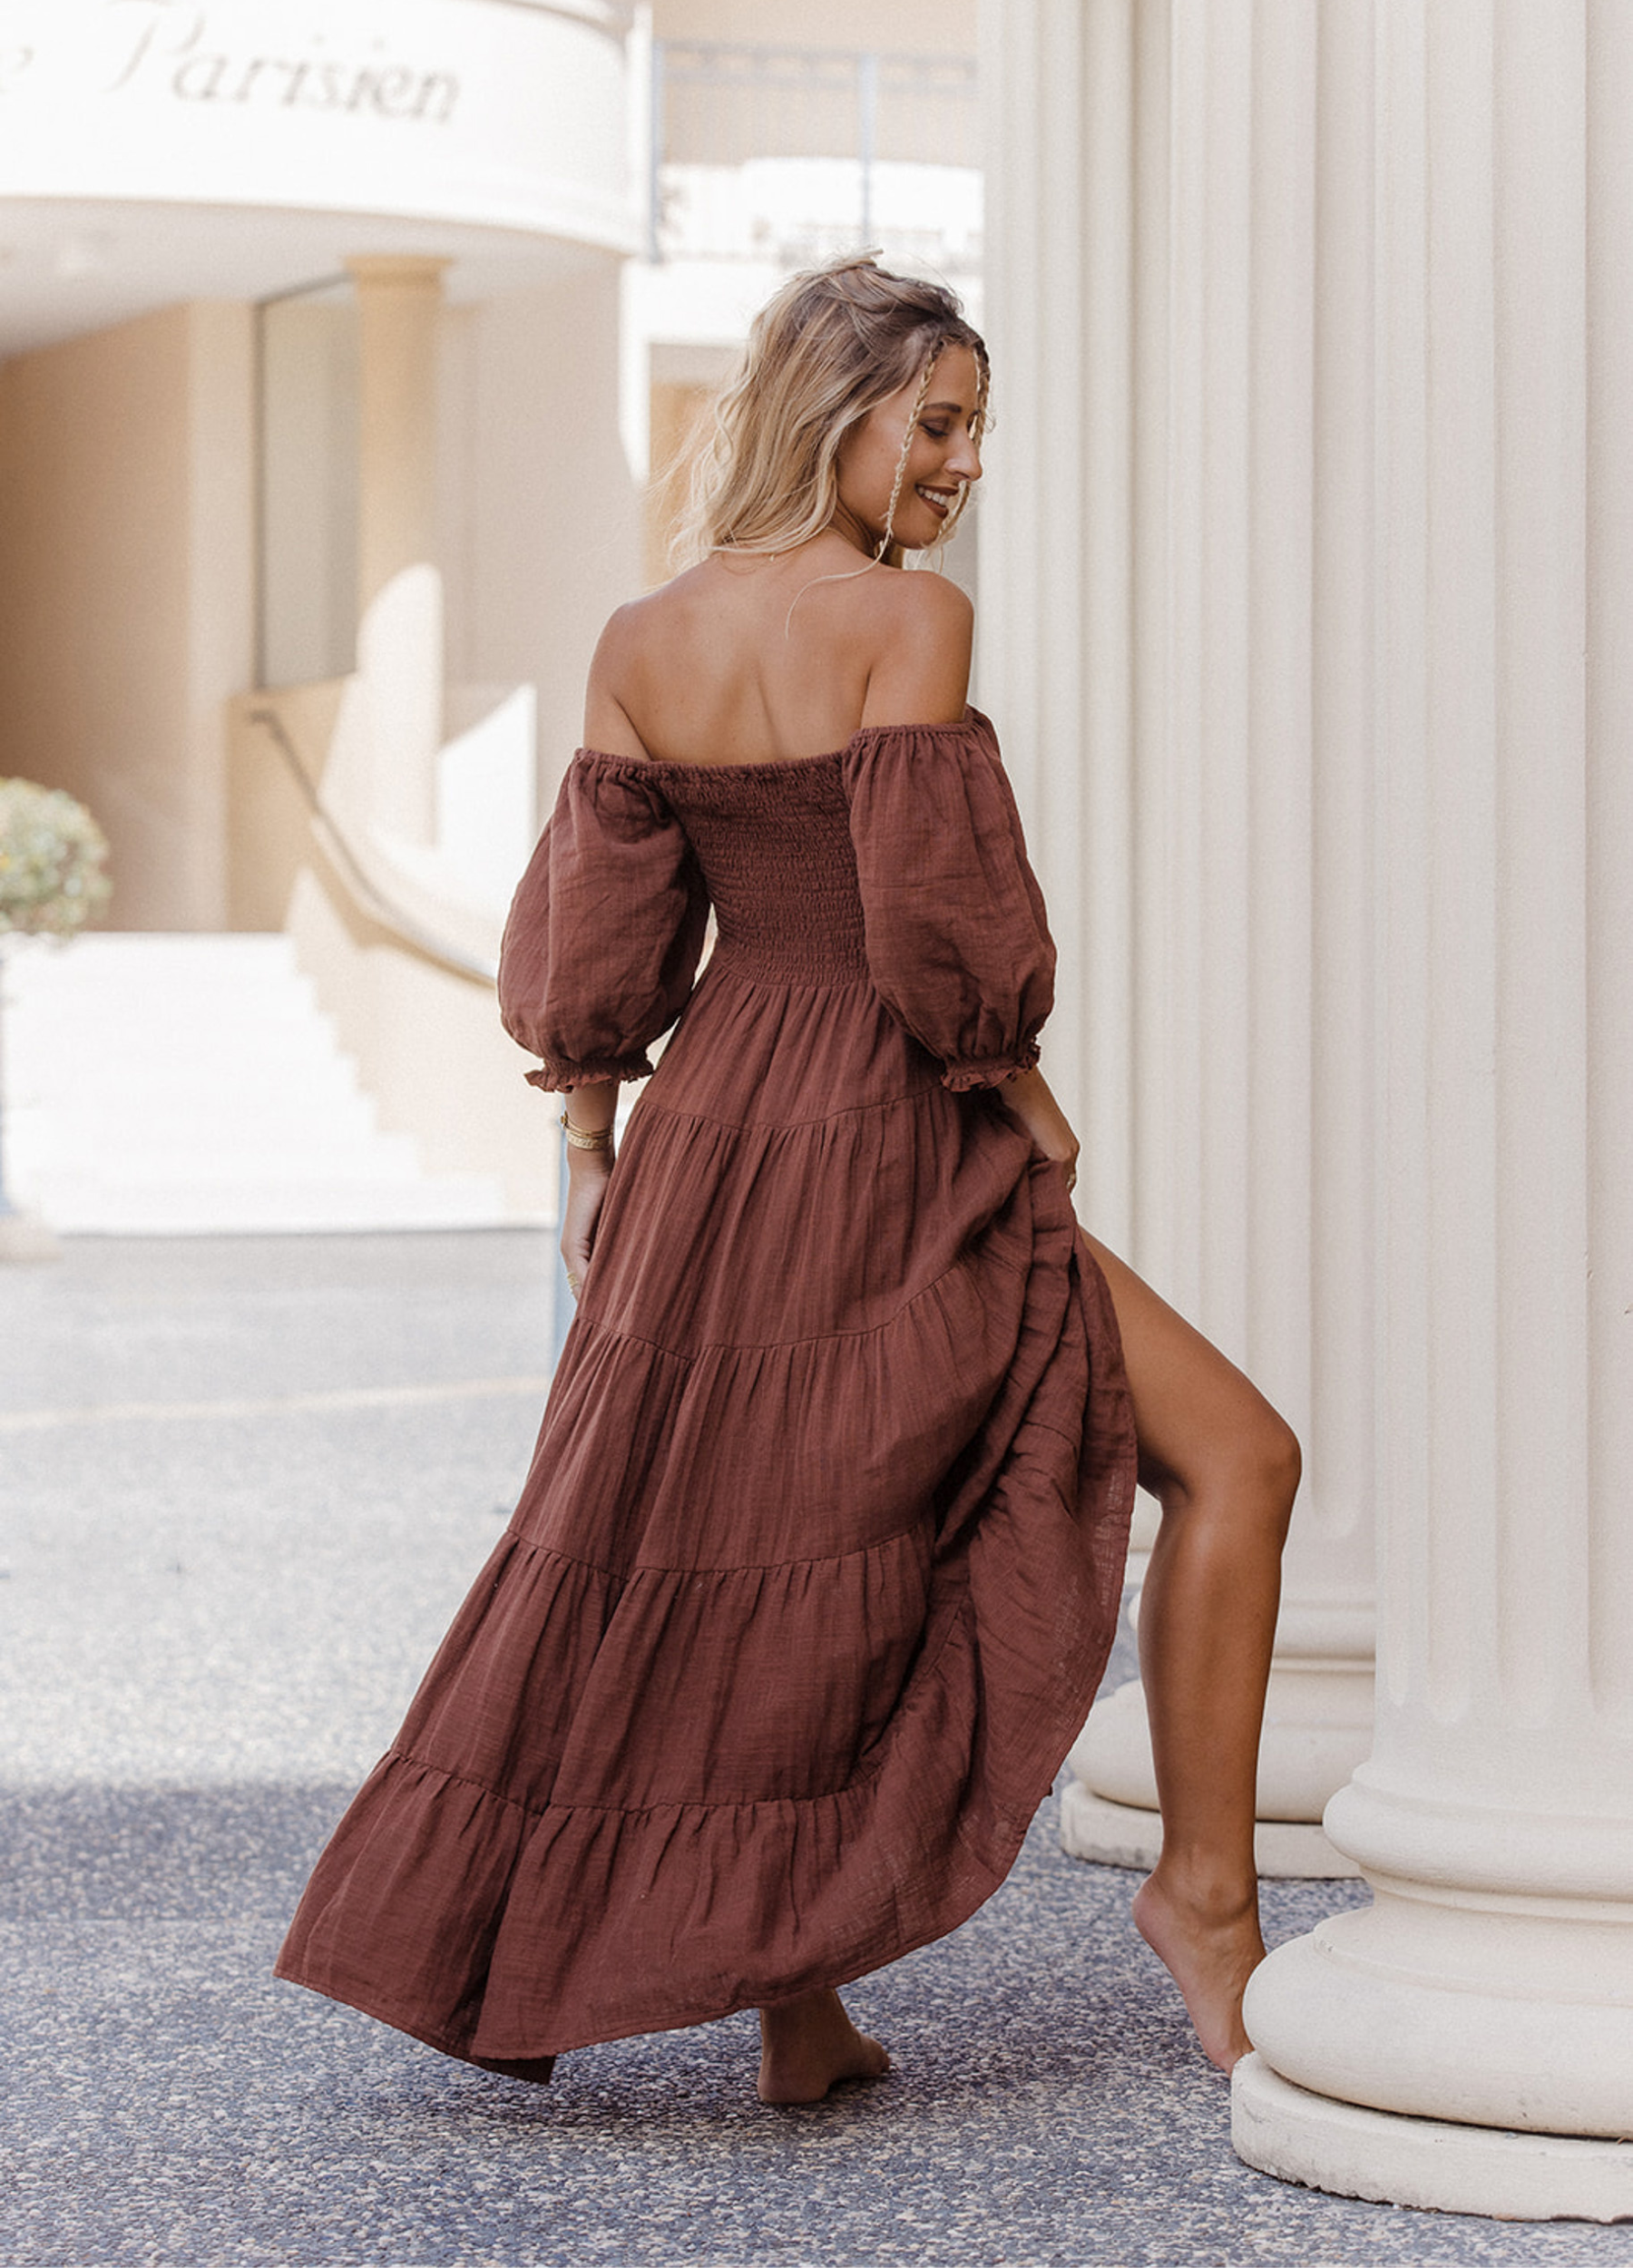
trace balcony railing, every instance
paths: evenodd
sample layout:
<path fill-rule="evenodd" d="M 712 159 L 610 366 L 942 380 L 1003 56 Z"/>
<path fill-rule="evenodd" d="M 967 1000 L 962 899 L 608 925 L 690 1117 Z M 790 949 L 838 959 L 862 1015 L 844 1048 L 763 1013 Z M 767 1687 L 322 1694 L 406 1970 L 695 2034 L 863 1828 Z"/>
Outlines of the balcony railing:
<path fill-rule="evenodd" d="M 879 246 L 890 259 L 953 274 L 970 274 L 980 266 L 982 220 L 975 65 L 966 58 L 665 42 L 654 44 L 651 95 L 650 257 L 654 259 L 754 260 L 791 269 L 845 250 Z"/>

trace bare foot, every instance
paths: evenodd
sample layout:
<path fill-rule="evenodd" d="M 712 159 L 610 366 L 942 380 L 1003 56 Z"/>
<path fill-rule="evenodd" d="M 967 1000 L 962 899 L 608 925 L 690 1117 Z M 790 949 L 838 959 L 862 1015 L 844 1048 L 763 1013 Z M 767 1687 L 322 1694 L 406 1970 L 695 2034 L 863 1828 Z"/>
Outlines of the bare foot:
<path fill-rule="evenodd" d="M 1141 1935 L 1169 1970 L 1181 1993 L 1199 2043 L 1212 2062 L 1227 2072 L 1253 2047 L 1242 2021 L 1242 2000 L 1247 1980 L 1266 1955 L 1259 1927 L 1256 1894 L 1227 1905 L 1189 1900 L 1171 1890 L 1158 1870 L 1138 1888 L 1132 1902 L 1133 1920 Z"/>
<path fill-rule="evenodd" d="M 757 2088 L 761 2100 L 768 2104 L 802 2104 L 821 2100 L 834 2085 L 845 2080 L 881 2078 L 890 2068 L 888 2056 L 879 2042 L 858 2032 L 834 1990 L 826 1989 L 803 1995 L 795 2000 L 760 2010 L 762 2053 Z"/>

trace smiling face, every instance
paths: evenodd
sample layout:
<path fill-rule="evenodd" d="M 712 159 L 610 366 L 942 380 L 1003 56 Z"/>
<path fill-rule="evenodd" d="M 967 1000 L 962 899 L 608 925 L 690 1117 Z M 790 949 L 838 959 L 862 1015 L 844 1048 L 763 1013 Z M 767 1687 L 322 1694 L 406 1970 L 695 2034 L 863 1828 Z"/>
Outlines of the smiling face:
<path fill-rule="evenodd" d="M 948 346 L 934 364 L 923 403 L 913 417 L 923 383 L 922 372 L 878 405 L 845 436 L 836 458 L 837 502 L 831 525 L 857 549 L 873 557 L 879 550 L 888 527 L 895 541 L 907 550 L 923 550 L 938 540 L 963 493 L 982 474 L 977 433 L 980 375 L 975 356 L 969 347 Z M 903 465 L 904 433 L 911 417 L 914 422 Z M 890 510 L 893 491 L 897 491 L 894 517 Z"/>

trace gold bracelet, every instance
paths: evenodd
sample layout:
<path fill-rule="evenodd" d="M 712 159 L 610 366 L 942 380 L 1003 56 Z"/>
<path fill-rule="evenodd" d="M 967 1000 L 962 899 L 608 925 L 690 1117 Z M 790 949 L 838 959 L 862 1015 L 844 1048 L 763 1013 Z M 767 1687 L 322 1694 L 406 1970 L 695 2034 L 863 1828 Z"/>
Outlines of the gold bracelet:
<path fill-rule="evenodd" d="M 569 1144 L 579 1149 L 590 1150 L 603 1150 L 611 1149 L 613 1139 L 613 1129 L 611 1126 L 598 1130 L 591 1131 L 577 1128 L 572 1125 L 564 1108 L 559 1120 Z"/>

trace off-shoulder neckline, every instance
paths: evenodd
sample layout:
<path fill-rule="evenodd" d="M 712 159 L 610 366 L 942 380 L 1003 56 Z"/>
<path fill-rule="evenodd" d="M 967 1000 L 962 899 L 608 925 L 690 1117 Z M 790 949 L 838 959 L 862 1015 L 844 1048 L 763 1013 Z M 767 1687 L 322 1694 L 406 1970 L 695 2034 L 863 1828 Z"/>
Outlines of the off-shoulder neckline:
<path fill-rule="evenodd" d="M 640 773 L 655 772 L 695 775 L 773 773 L 807 769 L 840 761 L 859 741 L 874 736 L 898 733 L 930 733 L 965 732 L 986 725 L 983 714 L 968 704 L 961 719 L 940 722 L 862 725 L 839 748 L 804 757 L 714 762 L 622 756 L 584 746 L 576 750 L 576 758 L 629 768 Z"/>

